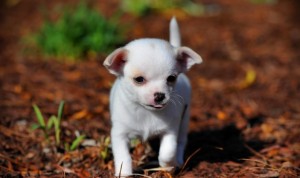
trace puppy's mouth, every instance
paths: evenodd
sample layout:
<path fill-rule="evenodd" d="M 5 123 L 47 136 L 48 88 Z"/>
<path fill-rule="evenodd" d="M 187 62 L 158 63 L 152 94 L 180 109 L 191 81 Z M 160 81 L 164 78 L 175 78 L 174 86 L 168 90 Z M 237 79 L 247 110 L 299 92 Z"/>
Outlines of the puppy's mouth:
<path fill-rule="evenodd" d="M 160 109 L 164 108 L 167 104 L 166 102 L 165 104 L 161 104 L 151 105 L 146 105 L 149 107 L 155 109 Z"/>

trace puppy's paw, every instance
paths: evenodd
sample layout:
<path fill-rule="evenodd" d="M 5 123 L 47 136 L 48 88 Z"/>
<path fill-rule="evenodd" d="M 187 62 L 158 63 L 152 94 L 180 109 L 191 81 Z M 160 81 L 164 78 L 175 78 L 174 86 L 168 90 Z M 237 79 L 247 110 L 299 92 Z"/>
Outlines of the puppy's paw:
<path fill-rule="evenodd" d="M 132 172 L 131 171 L 125 172 L 127 171 L 122 171 L 121 173 L 119 172 L 115 172 L 115 177 L 128 177 L 132 175 Z"/>
<path fill-rule="evenodd" d="M 175 157 L 170 155 L 160 155 L 158 159 L 159 159 L 159 165 L 162 167 L 177 167 L 178 165 L 178 163 Z"/>
<path fill-rule="evenodd" d="M 115 164 L 115 176 L 117 177 L 121 176 L 119 177 L 127 177 L 131 175 L 132 175 L 132 170 L 131 159 L 130 157 L 127 159 L 123 158 L 123 160 L 126 160 L 121 162 L 117 161 Z"/>

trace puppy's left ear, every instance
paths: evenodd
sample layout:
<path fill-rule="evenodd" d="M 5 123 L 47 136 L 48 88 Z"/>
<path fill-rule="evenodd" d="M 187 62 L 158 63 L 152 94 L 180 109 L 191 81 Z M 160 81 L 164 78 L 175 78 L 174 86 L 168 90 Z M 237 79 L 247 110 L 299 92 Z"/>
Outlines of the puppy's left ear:
<path fill-rule="evenodd" d="M 191 49 L 187 47 L 181 47 L 177 48 L 177 54 L 176 58 L 177 62 L 180 72 L 185 72 L 191 68 L 194 64 L 198 64 L 202 63 L 202 59 L 200 55 L 199 55 Z"/>
<path fill-rule="evenodd" d="M 121 75 L 123 72 L 123 68 L 125 64 L 127 61 L 127 57 L 128 51 L 126 49 L 122 48 L 119 48 L 114 51 L 107 57 L 103 63 L 103 64 L 109 71 L 111 73 L 117 76 Z"/>

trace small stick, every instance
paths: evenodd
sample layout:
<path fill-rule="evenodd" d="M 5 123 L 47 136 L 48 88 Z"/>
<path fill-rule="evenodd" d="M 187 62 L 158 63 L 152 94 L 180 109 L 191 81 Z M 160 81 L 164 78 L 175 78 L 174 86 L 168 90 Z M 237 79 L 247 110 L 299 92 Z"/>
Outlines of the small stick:
<path fill-rule="evenodd" d="M 191 154 L 187 159 L 184 164 L 179 173 L 179 175 L 182 173 L 187 164 L 193 156 L 201 150 L 201 148 L 199 148 Z"/>

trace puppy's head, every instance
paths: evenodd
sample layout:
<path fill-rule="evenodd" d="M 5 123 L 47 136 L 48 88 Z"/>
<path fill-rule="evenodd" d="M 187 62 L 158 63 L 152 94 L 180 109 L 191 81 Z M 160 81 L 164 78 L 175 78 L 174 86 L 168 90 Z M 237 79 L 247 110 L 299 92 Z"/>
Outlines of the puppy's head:
<path fill-rule="evenodd" d="M 202 61 L 201 57 L 191 49 L 186 47 L 182 47 L 176 48 L 172 46 L 166 41 L 157 39 L 139 39 L 141 40 L 136 40 L 128 44 L 124 47 L 116 50 L 107 57 L 104 62 L 104 66 L 113 74 L 119 77 L 121 81 L 122 88 L 129 97 L 132 100 L 138 103 L 148 109 L 155 110 L 164 108 L 170 99 L 170 95 L 176 82 L 177 76 L 186 71 L 192 66 L 197 63 L 201 63 Z"/>

